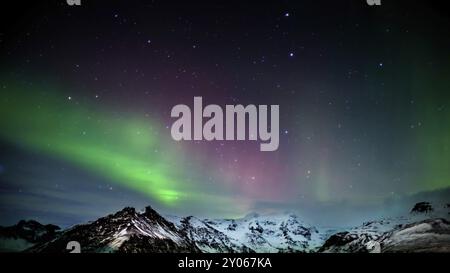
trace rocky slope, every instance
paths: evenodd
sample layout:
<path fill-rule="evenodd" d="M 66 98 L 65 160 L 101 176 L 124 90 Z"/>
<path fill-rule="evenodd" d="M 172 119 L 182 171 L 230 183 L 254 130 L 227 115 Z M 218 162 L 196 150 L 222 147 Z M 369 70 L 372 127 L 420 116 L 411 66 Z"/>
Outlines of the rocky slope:
<path fill-rule="evenodd" d="M 348 230 L 334 234 L 328 238 L 318 252 L 329 252 L 333 253 L 340 252 L 370 252 L 374 253 L 387 252 L 450 252 L 450 225 L 448 215 L 448 206 L 439 207 L 437 211 L 427 202 L 420 202 L 415 205 L 408 216 L 403 217 L 391 218 L 367 222 L 360 226 Z"/>
<path fill-rule="evenodd" d="M 200 252 L 193 242 L 186 238 L 186 236 L 176 228 L 174 224 L 168 221 L 150 207 L 147 207 L 143 213 L 136 212 L 134 208 L 126 208 L 114 214 L 99 219 L 91 223 L 75 226 L 63 232 L 55 239 L 43 244 L 39 244 L 26 251 L 33 252 L 67 252 L 66 247 L 67 243 L 71 241 L 76 241 L 80 243 L 82 252 L 123 252 L 127 253 L 158 252 Z"/>
<path fill-rule="evenodd" d="M 54 225 L 43 225 L 36 221 L 31 220 L 29 221 L 22 220 L 17 224 L 13 226 L 7 227 L 0 227 L 0 252 L 20 251 L 30 247 L 36 244 L 46 242 L 51 240 L 55 238 L 57 232 L 60 228 Z"/>
<path fill-rule="evenodd" d="M 190 240 L 194 242 L 196 246 L 204 252 L 213 253 L 247 253 L 255 251 L 238 240 L 229 236 L 210 225 L 207 221 L 204 221 L 192 216 L 183 218 L 179 217 L 170 217 L 169 219 L 173 221 L 179 230 L 187 236 Z"/>
<path fill-rule="evenodd" d="M 410 224 L 405 225 L 383 235 L 380 240 L 380 248 L 382 252 L 421 252 L 446 253 L 450 252 L 450 222 L 444 219 L 439 218 L 437 219 L 430 219 Z"/>

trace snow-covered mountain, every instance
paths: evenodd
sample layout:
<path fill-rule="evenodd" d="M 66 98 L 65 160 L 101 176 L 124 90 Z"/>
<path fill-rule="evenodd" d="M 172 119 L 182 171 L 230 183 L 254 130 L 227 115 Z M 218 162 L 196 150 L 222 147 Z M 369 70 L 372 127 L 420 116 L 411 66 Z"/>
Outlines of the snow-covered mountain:
<path fill-rule="evenodd" d="M 235 253 L 258 252 L 310 252 L 320 247 L 326 238 L 314 227 L 305 223 L 297 216 L 293 214 L 260 215 L 256 214 L 250 214 L 243 218 L 218 220 L 202 219 L 192 216 L 185 217 L 169 216 L 163 217 L 148 206 L 143 213 L 136 212 L 134 208 L 126 208 L 118 212 L 99 219 L 94 222 L 75 226 L 64 231 L 56 238 L 48 242 L 38 244 L 26 251 L 33 252 L 66 252 L 66 246 L 69 241 L 76 241 L 80 243 L 83 252 L 204 252 Z"/>
<path fill-rule="evenodd" d="M 434 218 L 406 224 L 399 224 L 389 231 L 381 232 L 385 228 L 372 230 L 365 227 L 356 228 L 350 231 L 341 232 L 333 235 L 326 241 L 319 251 L 322 252 L 342 253 L 353 252 L 369 252 L 373 253 L 388 252 L 450 252 L 450 222 L 442 218 Z"/>
<path fill-rule="evenodd" d="M 429 202 L 420 202 L 414 206 L 409 215 L 401 217 L 388 218 L 367 222 L 360 226 L 334 234 L 328 238 L 319 250 L 321 252 L 370 252 L 374 253 L 385 252 L 450 252 L 450 236 L 449 207 L 448 205 L 433 207 Z"/>
<path fill-rule="evenodd" d="M 213 253 L 243 253 L 254 252 L 254 250 L 245 245 L 243 242 L 231 237 L 215 228 L 208 223 L 208 221 L 201 220 L 195 217 L 190 216 L 185 218 L 177 217 L 167 217 L 172 221 L 173 221 L 179 230 L 187 236 L 190 240 L 194 242 L 196 246 L 204 252 Z"/>
<path fill-rule="evenodd" d="M 67 243 L 71 241 L 76 241 L 80 243 L 83 252 L 124 252 L 128 253 L 157 252 L 200 252 L 193 242 L 187 238 L 181 231 L 177 229 L 173 223 L 168 221 L 150 207 L 146 207 L 144 212 L 136 212 L 134 208 L 128 207 L 118 212 L 99 219 L 91 223 L 75 226 L 63 232 L 55 239 L 43 244 L 38 244 L 27 251 L 33 252 L 67 252 L 66 247 Z"/>
<path fill-rule="evenodd" d="M 323 243 L 324 239 L 316 228 L 304 222 L 294 214 L 290 213 L 288 214 L 262 215 L 254 214 L 250 214 L 243 218 L 239 219 L 211 220 L 205 220 L 206 223 L 225 234 L 229 237 L 244 244 L 257 252 L 271 253 L 278 252 L 308 252 L 313 250 L 318 247 Z"/>
<path fill-rule="evenodd" d="M 325 239 L 319 233 L 317 229 L 301 221 L 299 217 L 294 214 L 286 214 L 260 215 L 253 213 L 243 218 L 237 219 L 219 219 L 215 220 L 207 219 L 201 219 L 191 216 L 182 218 L 178 217 L 169 216 L 168 219 L 174 222 L 177 227 L 204 252 L 262 252 L 266 253 L 283 252 L 304 252 L 311 251 L 321 246 Z"/>
<path fill-rule="evenodd" d="M 449 209 L 448 205 L 434 209 L 428 202 L 417 203 L 408 215 L 401 217 L 380 219 L 364 223 L 360 226 L 343 230 L 325 229 L 308 224 L 295 214 L 291 213 L 265 215 L 251 214 L 239 219 L 202 219 L 192 216 L 185 217 L 169 216 L 163 217 L 150 207 L 141 212 L 129 207 L 90 223 L 77 225 L 57 233 L 55 226 L 50 225 L 44 226 L 36 222 L 21 222 L 16 226 L 0 229 L 0 239 L 20 238 L 20 245 L 11 248 L 12 243 L 0 240 L 0 248 L 4 251 L 20 251 L 27 247 L 27 252 L 67 252 L 66 247 L 69 241 L 78 241 L 82 252 L 114 252 L 137 253 L 174 252 L 178 253 L 195 252 L 243 253 L 248 252 L 261 252 L 265 253 L 278 252 L 450 252 L 450 234 Z"/>
<path fill-rule="evenodd" d="M 441 252 L 446 253 L 450 252 L 450 222 L 441 218 L 429 219 L 414 223 L 405 225 L 399 228 L 384 234 L 380 241 L 381 251 L 386 252 Z"/>

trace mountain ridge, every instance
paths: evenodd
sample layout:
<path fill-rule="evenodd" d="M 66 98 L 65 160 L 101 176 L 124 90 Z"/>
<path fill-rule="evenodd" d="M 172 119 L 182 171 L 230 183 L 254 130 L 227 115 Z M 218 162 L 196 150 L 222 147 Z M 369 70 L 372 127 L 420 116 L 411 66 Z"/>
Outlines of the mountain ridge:
<path fill-rule="evenodd" d="M 180 253 L 204 252 L 211 253 L 239 253 L 316 252 L 450 252 L 450 225 L 448 212 L 435 211 L 430 203 L 421 202 L 416 204 L 409 214 L 403 217 L 377 219 L 352 228 L 342 230 L 326 229 L 308 224 L 294 213 L 264 215 L 251 213 L 242 218 L 234 219 L 203 219 L 193 216 L 182 217 L 176 216 L 163 216 L 149 206 L 138 212 L 135 208 L 129 207 L 87 223 L 75 225 L 59 232 L 57 226 L 40 224 L 34 221 L 27 222 L 21 221 L 17 226 L 0 228 L 0 249 L 7 252 L 12 251 L 64 253 L 68 242 L 76 241 L 80 244 L 82 252 L 159 253 L 171 252 Z M 28 222 L 28 233 L 22 231 Z M 25 235 L 37 233 L 41 235 L 40 239 L 34 235 Z M 14 250 L 14 242 L 19 243 Z"/>

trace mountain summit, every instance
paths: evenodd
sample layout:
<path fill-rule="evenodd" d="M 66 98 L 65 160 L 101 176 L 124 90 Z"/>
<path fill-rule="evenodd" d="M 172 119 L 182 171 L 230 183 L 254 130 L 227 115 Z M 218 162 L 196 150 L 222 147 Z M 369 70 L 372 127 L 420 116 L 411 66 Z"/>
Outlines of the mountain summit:
<path fill-rule="evenodd" d="M 69 241 L 76 241 L 80 243 L 82 252 L 114 252 L 137 253 L 150 252 L 154 253 L 159 252 L 175 252 L 179 253 L 186 252 L 200 252 L 193 242 L 188 239 L 176 228 L 174 224 L 168 221 L 150 207 L 147 207 L 143 213 L 139 213 L 133 208 L 127 207 L 118 212 L 99 219 L 91 223 L 81 225 L 77 225 L 65 231 L 55 239 L 49 242 L 38 245 L 28 250 L 31 252 L 67 252 L 66 246 Z"/>

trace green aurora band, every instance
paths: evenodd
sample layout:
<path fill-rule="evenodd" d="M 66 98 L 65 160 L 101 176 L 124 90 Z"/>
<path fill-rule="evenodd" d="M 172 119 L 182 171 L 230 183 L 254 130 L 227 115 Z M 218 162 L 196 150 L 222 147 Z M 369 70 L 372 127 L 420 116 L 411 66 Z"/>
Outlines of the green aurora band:
<path fill-rule="evenodd" d="M 176 159 L 181 160 L 182 156 L 175 145 L 168 145 L 158 136 L 160 127 L 148 118 L 134 114 L 124 113 L 116 114 L 108 112 L 104 112 L 82 105 L 75 105 L 62 95 L 56 92 L 56 88 L 44 88 L 28 87 L 11 84 L 2 90 L 3 95 L 0 101 L 0 137 L 7 141 L 20 147 L 63 159 L 111 180 L 123 186 L 140 192 L 159 201 L 165 205 L 171 205 L 201 197 L 204 200 L 208 200 L 208 195 L 199 193 L 192 184 L 183 183 L 182 176 L 176 171 L 177 167 Z M 226 201 L 222 197 L 214 196 L 215 202 Z M 160 153 L 153 153 L 157 148 Z"/>

